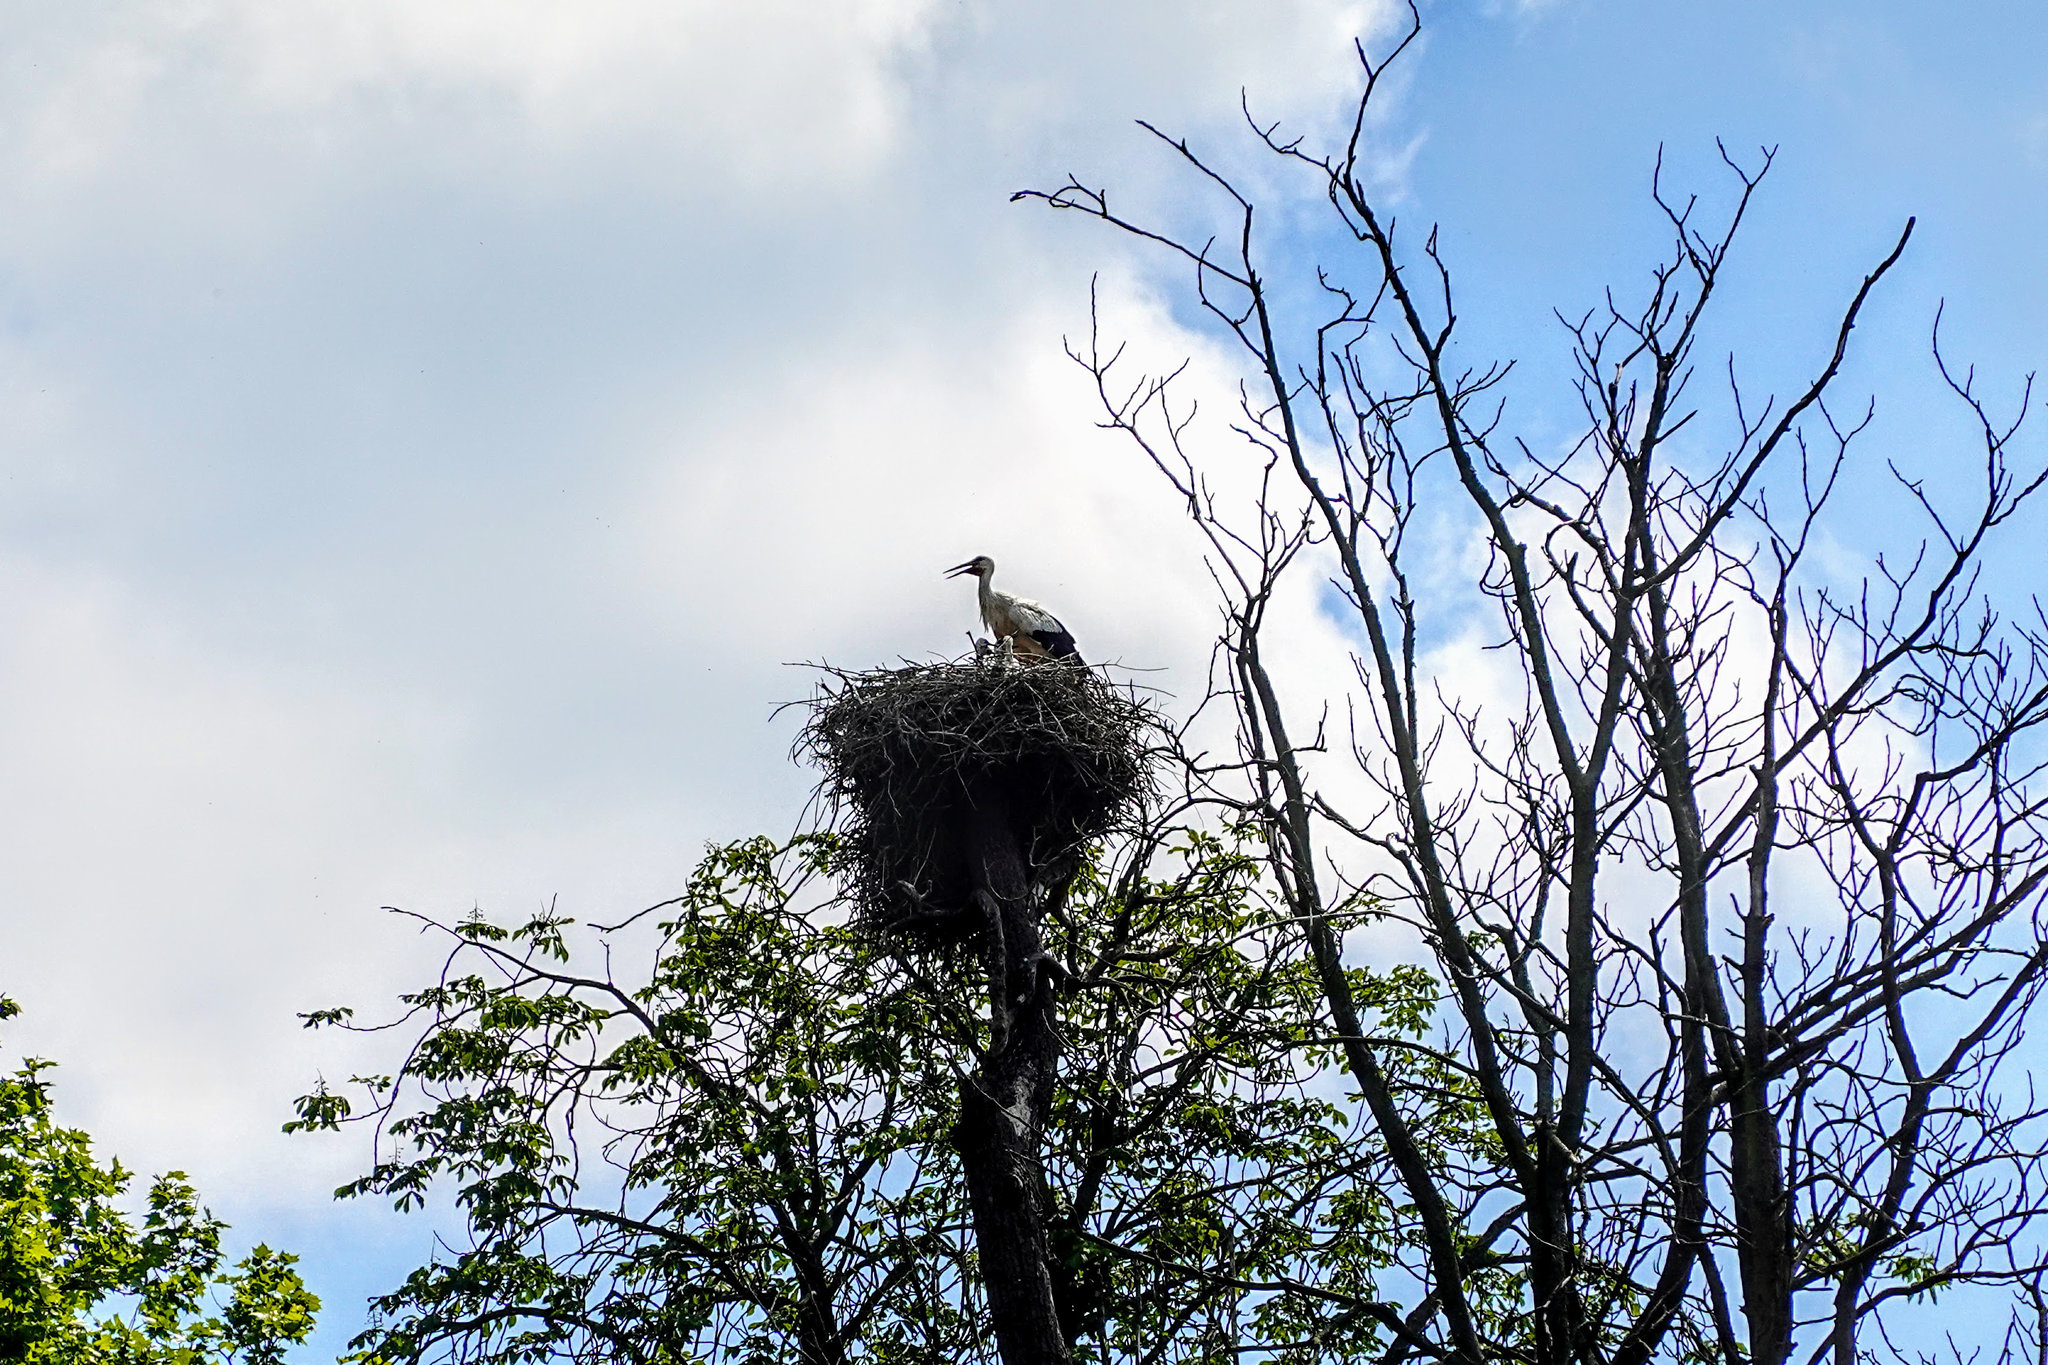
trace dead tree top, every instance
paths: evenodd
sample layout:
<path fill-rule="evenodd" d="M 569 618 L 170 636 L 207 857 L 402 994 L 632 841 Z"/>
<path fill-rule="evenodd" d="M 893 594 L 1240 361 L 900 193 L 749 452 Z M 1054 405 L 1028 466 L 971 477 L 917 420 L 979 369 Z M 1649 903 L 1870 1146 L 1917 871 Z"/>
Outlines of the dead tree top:
<path fill-rule="evenodd" d="M 1153 710 L 1088 668 L 1060 663 L 1020 665 L 967 660 L 855 672 L 830 670 L 798 746 L 825 771 L 823 790 L 848 847 L 847 886 L 857 908 L 871 923 L 896 926 L 913 919 L 929 927 L 968 907 L 965 822 L 971 812 L 999 805 L 1016 834 L 1036 884 L 1052 884 L 1069 878 L 1082 847 L 1106 833 L 1147 787 L 1147 746 L 1159 724 Z"/>

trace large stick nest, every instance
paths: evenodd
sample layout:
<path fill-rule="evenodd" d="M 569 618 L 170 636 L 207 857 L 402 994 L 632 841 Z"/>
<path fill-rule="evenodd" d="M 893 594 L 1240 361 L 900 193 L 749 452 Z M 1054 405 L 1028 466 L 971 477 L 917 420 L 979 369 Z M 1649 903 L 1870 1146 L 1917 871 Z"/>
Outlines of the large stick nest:
<path fill-rule="evenodd" d="M 1086 667 L 1059 662 L 1024 663 L 965 661 L 858 672 L 830 671 L 797 747 L 824 768 L 824 791 L 848 848 L 843 874 L 858 911 L 870 924 L 944 939 L 972 933 L 982 920 L 972 903 L 969 818 L 977 808 L 1003 810 L 1023 856 L 1028 880 L 1040 890 L 1064 885 L 1073 875 L 1086 845 L 1105 834 L 1146 791 L 1148 742 L 1160 729 L 1155 712 Z"/>

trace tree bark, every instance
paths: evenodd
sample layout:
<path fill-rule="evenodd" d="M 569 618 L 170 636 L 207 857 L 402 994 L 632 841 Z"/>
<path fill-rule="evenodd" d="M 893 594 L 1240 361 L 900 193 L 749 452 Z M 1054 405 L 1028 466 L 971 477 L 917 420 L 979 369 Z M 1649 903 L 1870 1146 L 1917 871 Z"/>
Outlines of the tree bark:
<path fill-rule="evenodd" d="M 1041 1156 L 1043 1135 L 1051 1107 L 1059 1047 L 1054 1021 L 1052 985 L 1041 970 L 1042 939 L 1031 909 L 1028 876 L 1008 805 L 997 780 L 979 782 L 970 793 L 967 828 L 976 899 L 989 919 L 986 935 L 991 1003 L 989 1046 L 975 1075 L 962 1083 L 961 1112 L 955 1133 L 972 1207 L 982 1280 L 1003 1365 L 1070 1365 L 1072 1354 L 1057 1312 L 1048 1228 L 1055 1214 Z"/>

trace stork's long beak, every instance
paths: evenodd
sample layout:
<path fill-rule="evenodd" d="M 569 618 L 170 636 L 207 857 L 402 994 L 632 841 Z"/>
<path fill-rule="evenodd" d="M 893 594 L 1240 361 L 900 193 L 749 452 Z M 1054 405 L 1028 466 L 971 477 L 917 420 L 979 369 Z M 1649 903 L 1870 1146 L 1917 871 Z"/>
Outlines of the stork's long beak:
<path fill-rule="evenodd" d="M 945 576 L 950 577 L 966 575 L 974 573 L 976 566 L 975 561 L 971 560 L 946 571 Z"/>

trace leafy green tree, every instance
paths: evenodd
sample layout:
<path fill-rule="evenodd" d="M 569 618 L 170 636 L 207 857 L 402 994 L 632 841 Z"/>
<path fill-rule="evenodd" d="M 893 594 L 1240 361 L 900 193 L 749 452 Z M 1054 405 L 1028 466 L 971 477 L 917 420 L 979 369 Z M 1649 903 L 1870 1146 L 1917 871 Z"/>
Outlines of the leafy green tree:
<path fill-rule="evenodd" d="M 380 1195 L 416 1209 L 440 1186 L 465 1214 L 470 1241 L 375 1302 L 375 1322 L 354 1344 L 357 1361 L 975 1361 L 993 1359 L 973 1271 L 967 1197 L 948 1135 L 987 1025 L 972 1005 L 987 968 L 971 945 L 892 946 L 844 919 L 833 906 L 834 839 L 811 835 L 783 845 L 760 839 L 712 849 L 681 896 L 580 946 L 570 921 L 550 915 L 510 929 L 475 918 L 438 926 L 451 937 L 450 962 L 435 985 L 405 997 L 417 1041 L 395 1076 L 362 1078 L 354 1098 L 322 1089 L 302 1099 L 295 1129 L 373 1121 L 383 1133 L 379 1162 L 342 1196 Z M 1046 1143 L 1064 1324 L 1080 1358 L 1153 1361 L 1342 1360 L 1377 1358 L 1400 1333 L 1374 1281 L 1392 1260 L 1401 1212 L 1385 1197 L 1386 1165 L 1351 1096 L 1324 1083 L 1334 1042 L 1311 1028 L 1318 987 L 1309 965 L 1283 949 L 1288 921 L 1240 841 L 1177 830 L 1133 839 L 1115 870 L 1089 866 L 1046 911 L 1067 1058 Z M 1486 1160 L 1466 1139 L 1466 1087 L 1418 1046 L 1399 1077 L 1442 1162 Z M 1437 992 L 1422 972 L 1352 973 L 1356 989 L 1390 1035 L 1418 1041 L 1428 1030 Z M 328 1010 L 308 1022 L 351 1027 L 348 1010 Z"/>
<path fill-rule="evenodd" d="M 172 1171 L 152 1181 L 139 1225 L 117 1204 L 133 1178 L 117 1161 L 100 1164 L 84 1131 L 59 1126 L 52 1115 L 47 1061 L 31 1060 L 0 1081 L 0 1360 L 45 1365 L 273 1365 L 310 1334 L 320 1304 L 293 1269 L 296 1257 L 259 1245 L 232 1268 L 225 1268 L 220 1236 L 226 1226 L 204 1209 L 183 1173 Z M 0 996 L 0 1021 L 19 1013 L 15 1002 Z"/>

